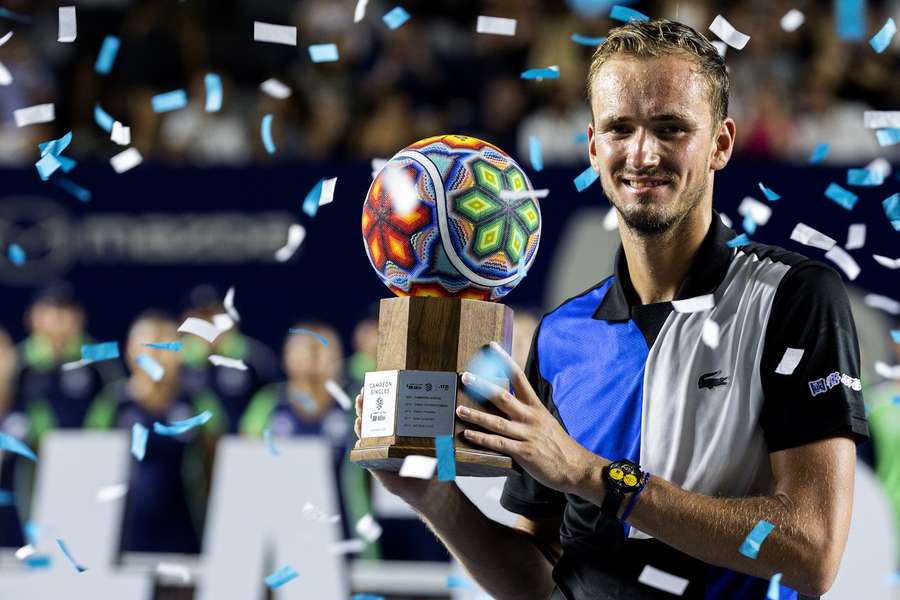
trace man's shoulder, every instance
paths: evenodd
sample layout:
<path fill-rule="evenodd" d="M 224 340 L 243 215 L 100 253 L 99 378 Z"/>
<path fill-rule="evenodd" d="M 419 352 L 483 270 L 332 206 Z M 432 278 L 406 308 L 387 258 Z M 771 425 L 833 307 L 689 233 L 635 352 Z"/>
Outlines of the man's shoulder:
<path fill-rule="evenodd" d="M 774 267 L 782 270 L 783 274 L 779 281 L 776 299 L 784 301 L 793 301 L 805 299 L 816 299 L 811 296 L 820 296 L 818 300 L 827 300 L 834 291 L 844 289 L 843 281 L 839 273 L 833 268 L 825 263 L 775 245 L 752 242 L 738 248 L 737 256 L 752 257 L 759 261 L 760 268 Z"/>
<path fill-rule="evenodd" d="M 548 320 L 577 308 L 585 309 L 590 309 L 590 313 L 592 314 L 596 306 L 603 297 L 611 284 L 613 283 L 614 275 L 610 275 L 583 291 L 564 300 L 555 307 L 543 315 L 542 321 Z M 593 309 L 589 308 L 593 303 Z"/>

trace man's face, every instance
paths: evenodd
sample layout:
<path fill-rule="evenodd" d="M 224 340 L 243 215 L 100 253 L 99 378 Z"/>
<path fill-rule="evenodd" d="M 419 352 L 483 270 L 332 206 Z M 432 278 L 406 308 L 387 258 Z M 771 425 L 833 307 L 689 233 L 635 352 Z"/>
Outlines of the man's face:
<path fill-rule="evenodd" d="M 588 130 L 591 165 L 598 174 L 604 191 L 628 227 L 640 234 L 653 235 L 667 231 L 698 206 L 711 207 L 712 171 L 725 167 L 733 145 L 734 125 L 731 119 L 713 125 L 707 88 L 693 61 L 686 56 L 670 55 L 657 58 L 616 57 L 604 64 L 594 79 L 591 97 L 594 120 Z"/>

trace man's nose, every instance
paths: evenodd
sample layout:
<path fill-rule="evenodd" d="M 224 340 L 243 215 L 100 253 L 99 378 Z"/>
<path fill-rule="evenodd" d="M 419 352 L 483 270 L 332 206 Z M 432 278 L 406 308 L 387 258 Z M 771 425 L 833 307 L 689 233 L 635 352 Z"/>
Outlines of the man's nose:
<path fill-rule="evenodd" d="M 632 138 L 629 143 L 627 161 L 628 167 L 635 170 L 639 170 L 645 168 L 658 166 L 659 162 L 659 157 L 656 137 L 649 133 L 644 129 L 638 129 Z"/>

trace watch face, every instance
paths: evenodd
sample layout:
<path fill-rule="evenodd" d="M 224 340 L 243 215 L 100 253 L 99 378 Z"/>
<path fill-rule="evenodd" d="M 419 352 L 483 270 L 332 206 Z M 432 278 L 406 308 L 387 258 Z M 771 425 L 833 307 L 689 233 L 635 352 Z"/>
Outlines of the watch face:
<path fill-rule="evenodd" d="M 610 465 L 607 474 L 607 478 L 610 484 L 624 493 L 629 493 L 635 491 L 640 485 L 643 475 L 638 465 L 629 461 L 616 461 Z"/>

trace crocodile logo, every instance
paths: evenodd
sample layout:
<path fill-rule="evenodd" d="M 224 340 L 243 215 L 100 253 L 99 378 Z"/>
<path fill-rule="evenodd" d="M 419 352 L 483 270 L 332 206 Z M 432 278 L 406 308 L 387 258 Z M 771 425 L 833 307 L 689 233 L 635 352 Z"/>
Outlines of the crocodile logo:
<path fill-rule="evenodd" d="M 701 389 L 712 389 L 719 386 L 727 385 L 728 377 L 715 377 L 720 373 L 720 369 L 709 373 L 702 374 L 698 380 L 698 387 Z"/>

